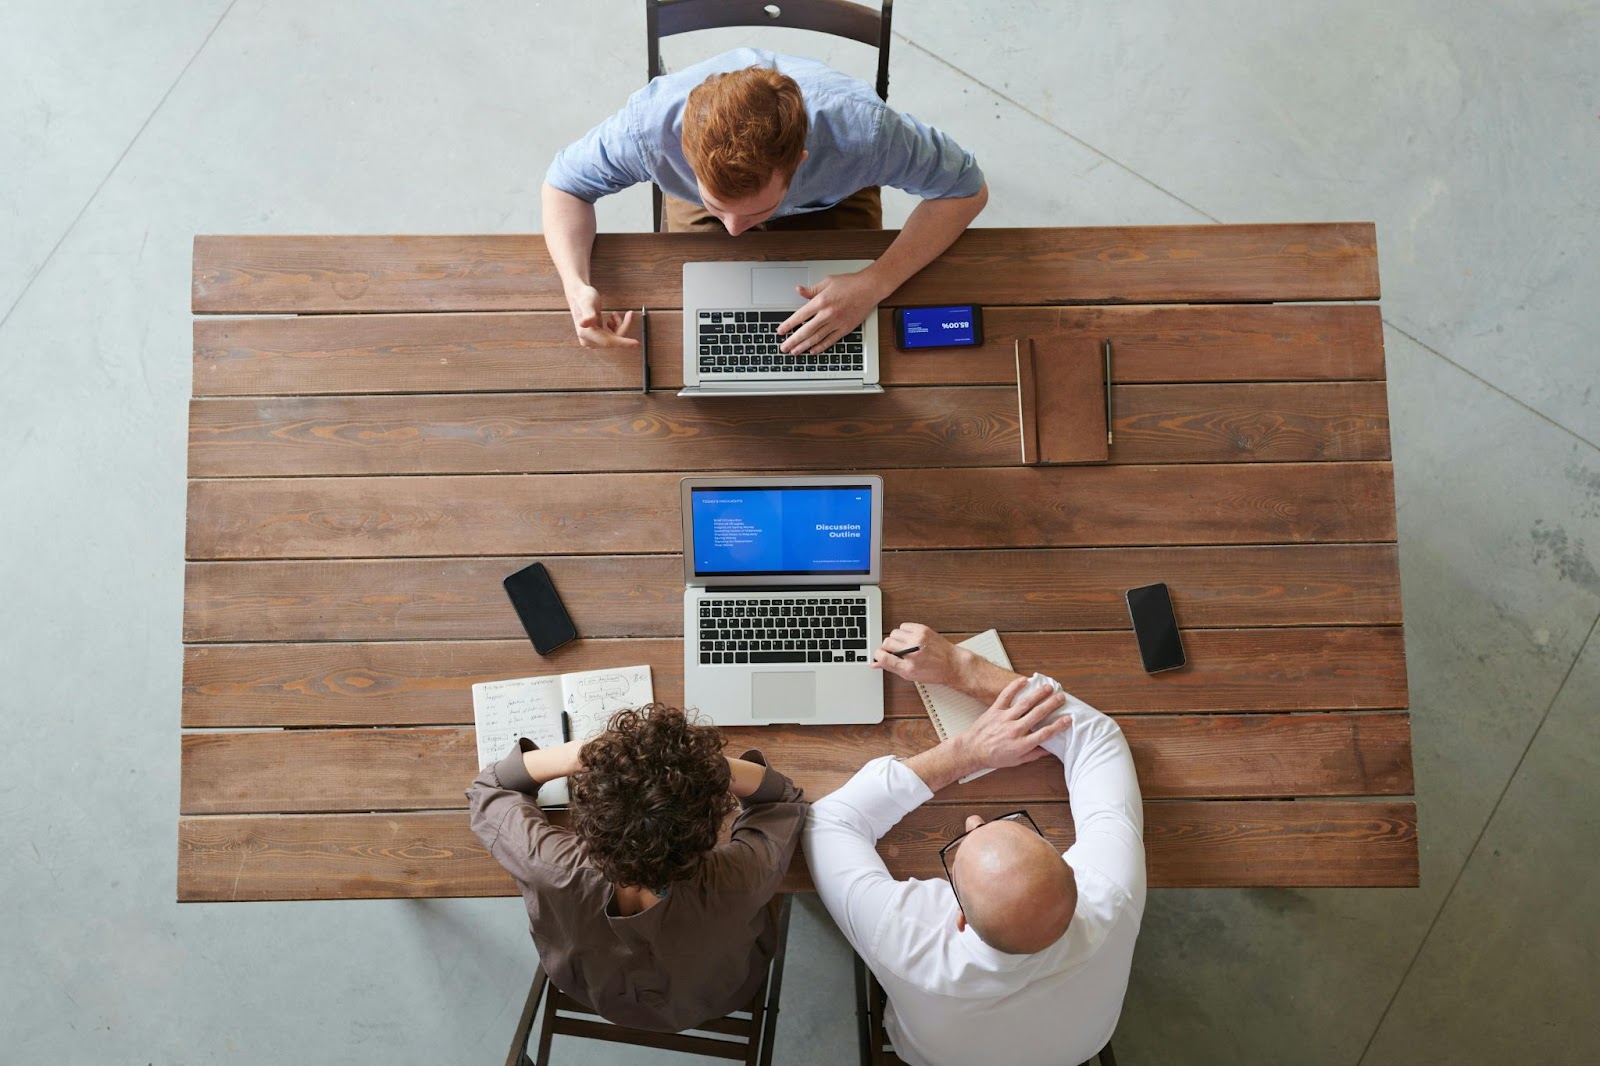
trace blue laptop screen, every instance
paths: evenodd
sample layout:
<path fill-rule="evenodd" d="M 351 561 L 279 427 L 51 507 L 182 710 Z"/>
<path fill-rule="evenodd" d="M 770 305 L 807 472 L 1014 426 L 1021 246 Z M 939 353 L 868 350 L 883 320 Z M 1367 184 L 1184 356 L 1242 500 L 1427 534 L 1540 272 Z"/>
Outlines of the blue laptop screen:
<path fill-rule="evenodd" d="M 704 575 L 779 575 L 820 574 L 863 575 L 871 572 L 871 486 L 855 486 L 768 488 L 691 488 L 694 572 Z"/>

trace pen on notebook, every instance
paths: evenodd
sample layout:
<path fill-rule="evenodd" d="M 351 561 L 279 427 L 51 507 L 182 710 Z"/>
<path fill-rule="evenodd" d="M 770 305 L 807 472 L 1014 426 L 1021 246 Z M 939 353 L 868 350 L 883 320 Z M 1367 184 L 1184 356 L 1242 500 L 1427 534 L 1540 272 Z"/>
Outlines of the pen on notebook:
<path fill-rule="evenodd" d="M 1111 375 L 1112 341 L 1107 337 L 1103 342 L 1103 348 L 1105 367 L 1105 397 L 1107 436 L 1108 447 L 1113 443 L 1111 400 Z"/>
<path fill-rule="evenodd" d="M 562 710 L 561 715 L 561 721 L 563 742 L 570 742 L 571 738 L 571 729 L 570 718 L 568 712 Z"/>
<path fill-rule="evenodd" d="M 903 658 L 911 654 L 922 650 L 922 646 L 919 645 L 904 649 L 885 649 L 898 657 Z"/>

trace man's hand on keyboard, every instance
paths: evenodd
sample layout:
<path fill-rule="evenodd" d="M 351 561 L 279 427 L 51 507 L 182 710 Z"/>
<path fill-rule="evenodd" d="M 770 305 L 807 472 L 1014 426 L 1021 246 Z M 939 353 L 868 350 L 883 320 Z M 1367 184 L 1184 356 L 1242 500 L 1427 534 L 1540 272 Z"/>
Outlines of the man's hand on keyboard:
<path fill-rule="evenodd" d="M 634 315 L 631 310 L 624 313 L 603 312 L 600 302 L 600 295 L 594 287 L 585 285 L 574 290 L 569 299 L 576 332 L 580 345 L 587 348 L 620 347 L 639 346 L 640 341 L 626 336 Z"/>
<path fill-rule="evenodd" d="M 873 280 L 865 271 L 826 276 L 813 287 L 797 286 L 797 291 L 808 301 L 777 328 L 780 334 L 792 332 L 779 346 L 785 354 L 820 353 L 861 324 L 884 294 L 878 292 Z"/>

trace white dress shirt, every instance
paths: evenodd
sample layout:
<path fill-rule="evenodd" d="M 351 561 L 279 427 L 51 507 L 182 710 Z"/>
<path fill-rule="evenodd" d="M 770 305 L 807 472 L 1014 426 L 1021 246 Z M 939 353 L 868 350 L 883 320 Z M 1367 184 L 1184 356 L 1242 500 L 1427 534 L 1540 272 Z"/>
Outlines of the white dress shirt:
<path fill-rule="evenodd" d="M 889 995 L 885 1026 L 899 1056 L 914 1066 L 969 1066 L 983 1064 L 1068 1066 L 1088 1060 L 1111 1038 L 1121 1010 L 1146 894 L 1141 798 L 1131 754 L 1118 725 L 1093 708 L 1069 695 L 1063 713 L 1073 718 L 1070 730 L 1044 745 L 1064 763 L 1077 839 L 1063 857 L 1075 872 L 1078 905 L 1065 933 L 1053 946 L 1032 955 L 1008 955 L 985 944 L 971 927 L 957 931 L 957 900 L 947 880 L 894 880 L 876 851 L 876 841 L 933 794 L 915 772 L 891 756 L 870 761 L 843 787 L 812 805 L 803 836 L 806 857 L 821 900 Z M 1036 673 L 1029 684 L 1061 690 L 1057 682 Z"/>

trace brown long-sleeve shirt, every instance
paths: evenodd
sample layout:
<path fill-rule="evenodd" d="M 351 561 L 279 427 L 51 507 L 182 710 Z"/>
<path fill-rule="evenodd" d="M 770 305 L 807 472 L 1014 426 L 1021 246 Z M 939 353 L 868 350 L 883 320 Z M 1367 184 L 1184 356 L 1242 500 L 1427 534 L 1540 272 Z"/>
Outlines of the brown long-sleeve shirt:
<path fill-rule="evenodd" d="M 535 801 L 540 784 L 528 774 L 521 754 L 536 747 L 525 739 L 498 763 L 486 766 L 468 790 L 473 830 L 519 884 L 529 914 L 531 934 L 544 969 L 558 988 L 616 1024 L 674 1033 L 746 1006 L 755 992 L 776 947 L 776 923 L 767 905 L 785 874 L 799 838 L 806 811 L 800 789 L 770 766 L 757 793 L 743 800 L 728 841 L 713 849 L 692 879 L 670 885 L 667 895 L 649 909 L 627 917 L 616 914 L 611 883 L 583 857 L 575 833 L 551 823 Z"/>

